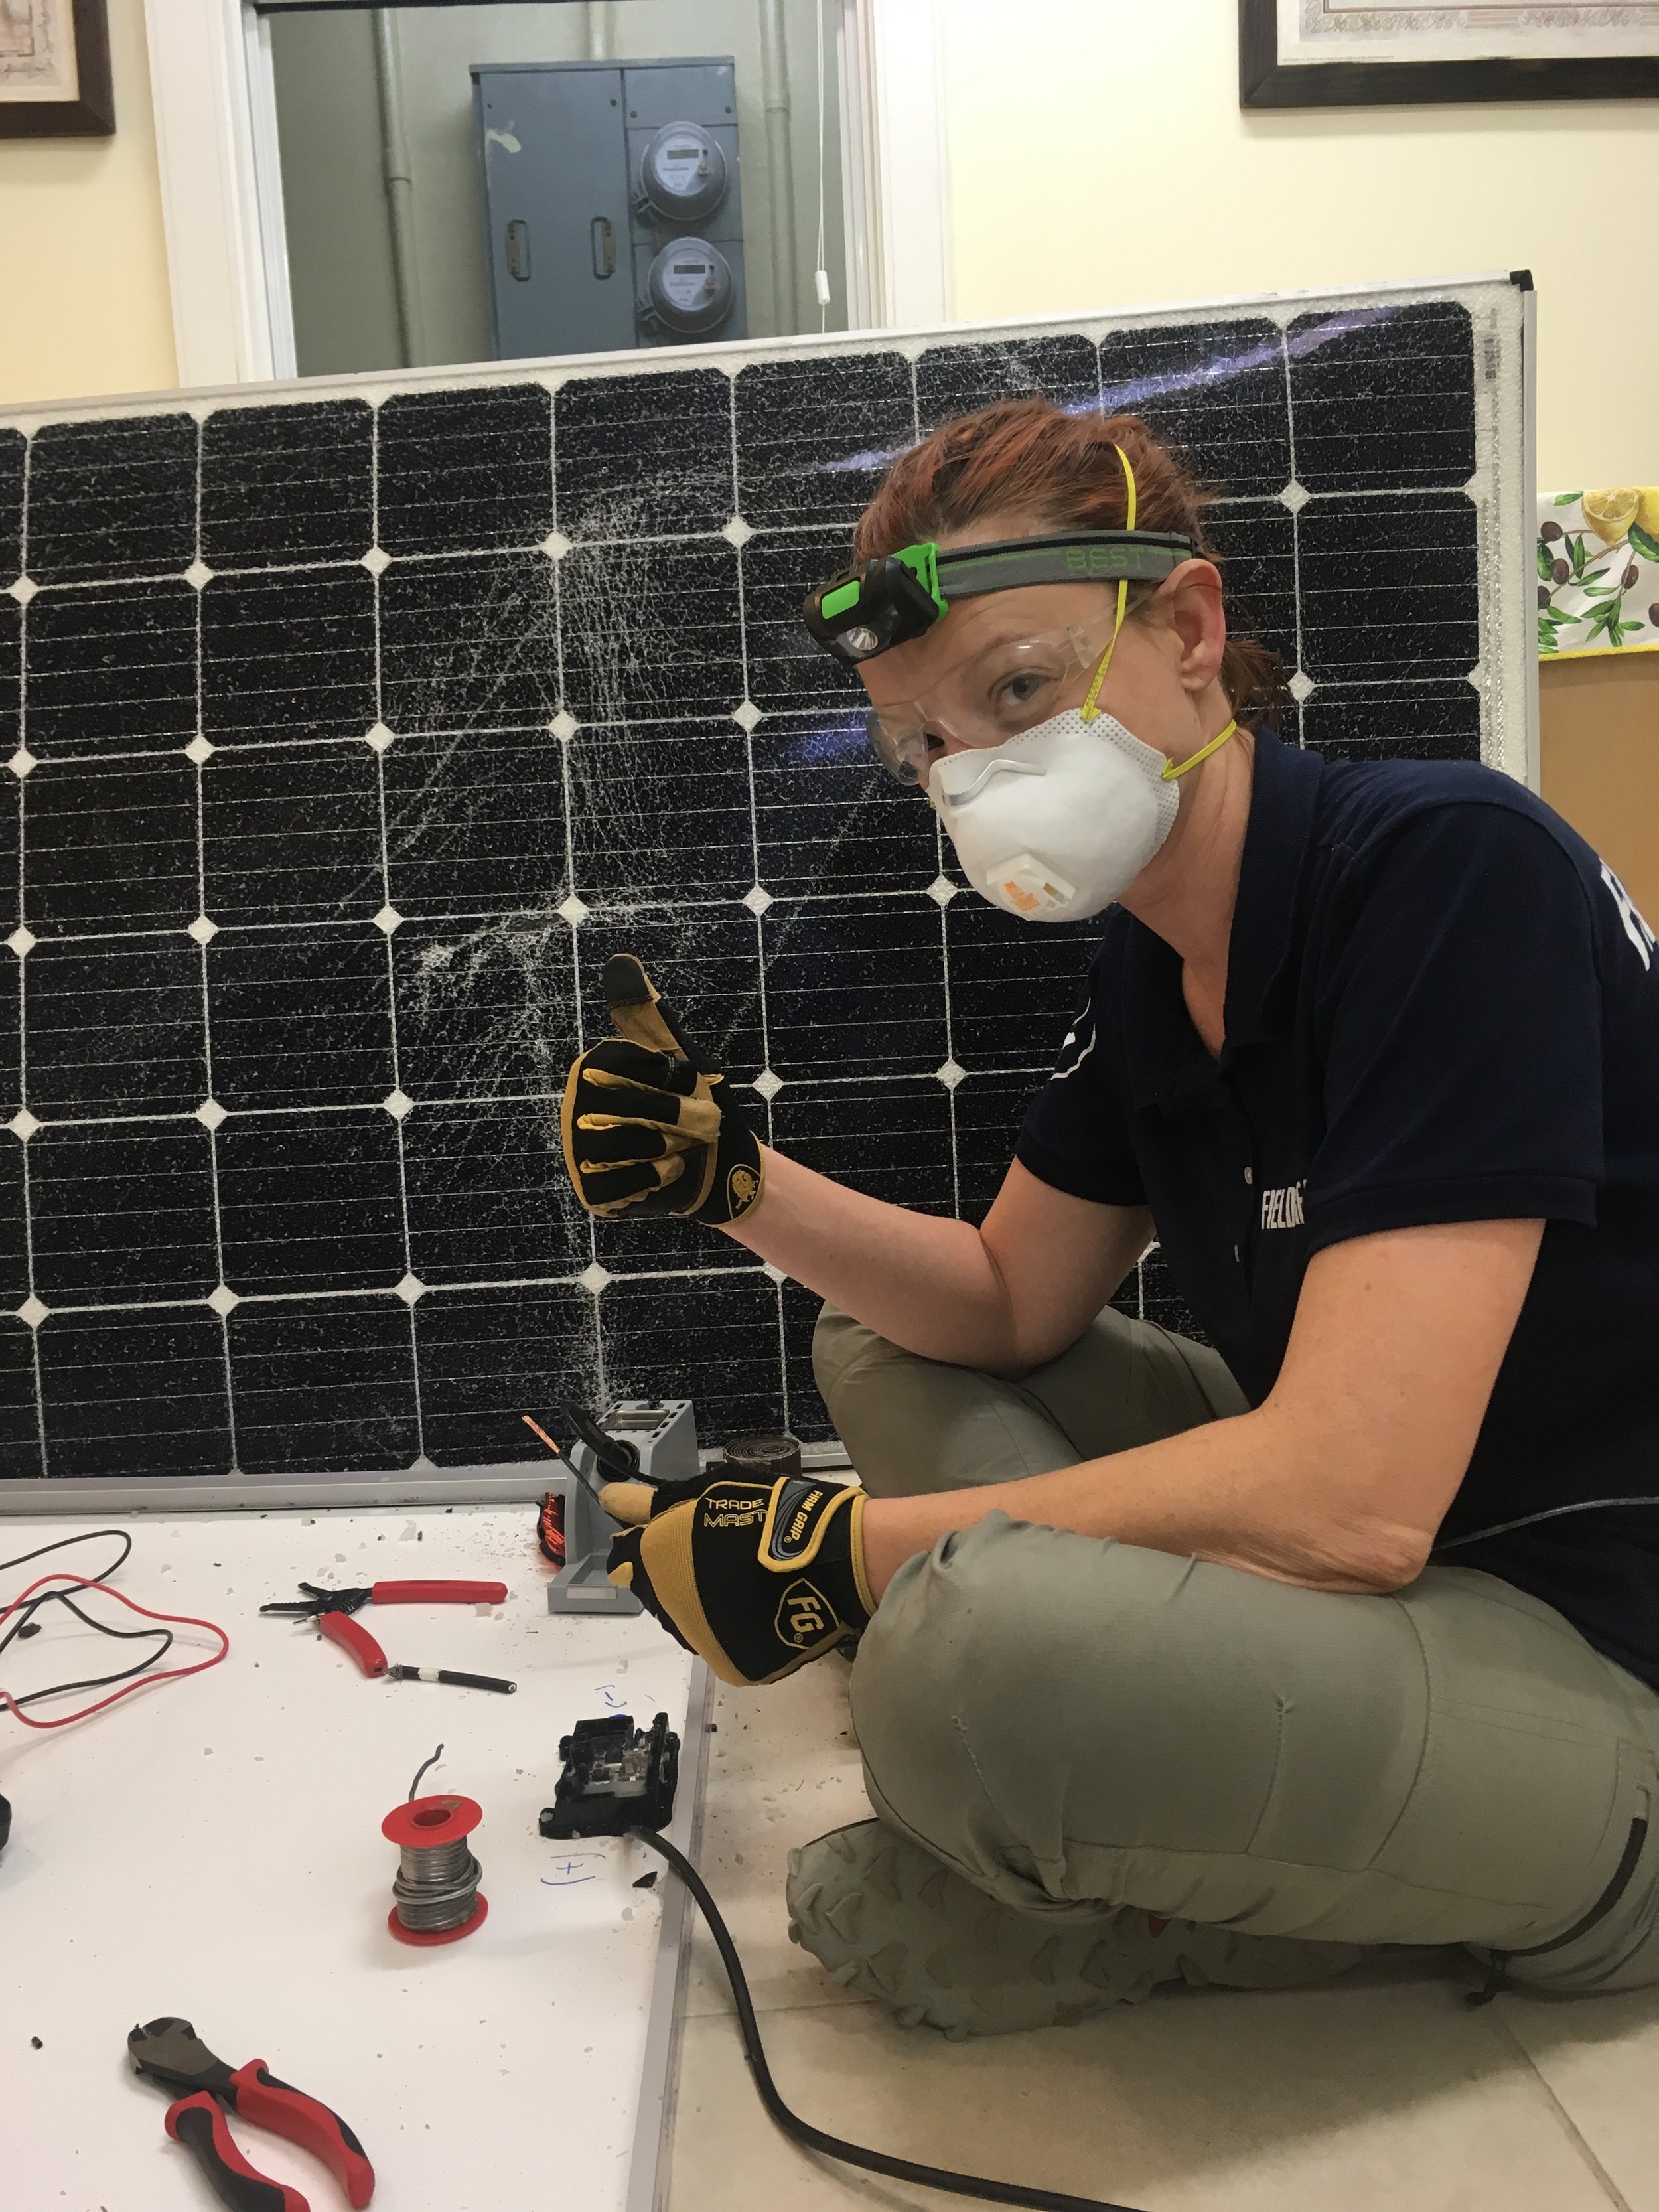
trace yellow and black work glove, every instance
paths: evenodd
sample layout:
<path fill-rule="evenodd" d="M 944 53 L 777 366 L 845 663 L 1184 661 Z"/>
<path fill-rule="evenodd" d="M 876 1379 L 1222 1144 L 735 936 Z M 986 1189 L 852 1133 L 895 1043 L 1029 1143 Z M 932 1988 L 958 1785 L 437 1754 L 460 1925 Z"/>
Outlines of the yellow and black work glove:
<path fill-rule="evenodd" d="M 605 961 L 602 981 L 617 1036 L 595 1044 L 570 1069 L 563 1097 L 562 1124 L 565 1159 L 578 1199 L 588 1211 L 606 1218 L 673 1215 L 717 1225 L 738 1221 L 758 1203 L 764 1183 L 760 1142 L 732 1101 L 727 1083 L 679 1033 L 636 957 L 622 954 Z"/>
<path fill-rule="evenodd" d="M 854 1644 L 876 1608 L 866 1579 L 862 1535 L 866 1495 L 860 1487 L 790 1474 L 771 1482 L 747 1479 L 702 1478 L 699 1482 L 654 1486 L 625 1481 L 605 1485 L 600 1501 L 614 1517 L 639 1522 L 613 1538 L 607 1563 L 610 1581 L 629 1589 L 683 1646 L 698 1654 L 721 1680 L 733 1685 L 773 1683 L 835 1647 Z"/>

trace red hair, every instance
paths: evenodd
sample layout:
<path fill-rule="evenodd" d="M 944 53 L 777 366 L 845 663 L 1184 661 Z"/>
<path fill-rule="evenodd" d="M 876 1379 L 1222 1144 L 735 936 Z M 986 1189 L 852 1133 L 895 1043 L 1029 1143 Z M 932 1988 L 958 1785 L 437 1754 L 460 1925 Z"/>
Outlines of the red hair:
<path fill-rule="evenodd" d="M 1203 528 L 1203 512 L 1215 495 L 1134 415 L 1068 414 L 1040 397 L 1003 402 L 946 422 L 895 460 L 854 529 L 854 559 L 860 562 L 917 542 L 945 538 L 993 516 L 1020 517 L 1052 530 L 1123 529 L 1127 523 L 1127 483 L 1119 449 L 1134 471 L 1138 497 L 1137 527 L 1189 537 L 1202 556 L 1220 565 Z M 1230 636 L 1219 677 L 1240 719 L 1269 714 L 1284 698 L 1284 671 L 1279 655 L 1256 639 Z M 1132 586 L 1130 608 L 1146 603 L 1155 586 Z"/>

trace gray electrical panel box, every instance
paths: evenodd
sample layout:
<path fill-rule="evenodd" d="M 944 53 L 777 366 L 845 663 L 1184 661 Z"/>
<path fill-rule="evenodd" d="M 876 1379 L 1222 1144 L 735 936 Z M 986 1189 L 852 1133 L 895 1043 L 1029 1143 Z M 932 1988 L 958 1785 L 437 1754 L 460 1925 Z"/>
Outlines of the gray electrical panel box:
<path fill-rule="evenodd" d="M 474 107 L 482 175 L 495 356 L 503 358 L 624 349 L 747 336 L 734 64 L 729 58 L 631 63 L 473 65 Z"/>

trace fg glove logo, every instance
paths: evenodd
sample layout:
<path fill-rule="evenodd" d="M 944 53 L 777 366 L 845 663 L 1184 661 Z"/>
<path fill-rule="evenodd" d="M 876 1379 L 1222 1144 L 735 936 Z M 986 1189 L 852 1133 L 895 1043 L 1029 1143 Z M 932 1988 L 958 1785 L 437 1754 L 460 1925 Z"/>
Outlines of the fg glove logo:
<path fill-rule="evenodd" d="M 806 1577 L 798 1577 L 787 1587 L 778 1607 L 775 1626 L 779 1639 L 793 1649 L 805 1651 L 822 1643 L 826 1638 L 845 1632 L 845 1626 L 827 1599 Z"/>

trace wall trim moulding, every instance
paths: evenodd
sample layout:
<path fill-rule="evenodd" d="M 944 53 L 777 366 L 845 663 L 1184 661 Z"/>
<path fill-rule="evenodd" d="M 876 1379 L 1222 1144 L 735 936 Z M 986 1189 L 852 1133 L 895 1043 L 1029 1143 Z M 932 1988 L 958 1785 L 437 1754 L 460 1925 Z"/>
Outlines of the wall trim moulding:
<path fill-rule="evenodd" d="M 939 327 L 952 320 L 948 177 L 945 150 L 941 0 L 843 0 L 840 33 L 849 297 L 855 326 L 901 329 Z"/>
<path fill-rule="evenodd" d="M 245 41 L 252 15 L 237 0 L 144 0 L 156 143 L 179 385 L 187 388 L 269 379 L 276 367 L 265 274 L 266 240 L 261 225 Z"/>

